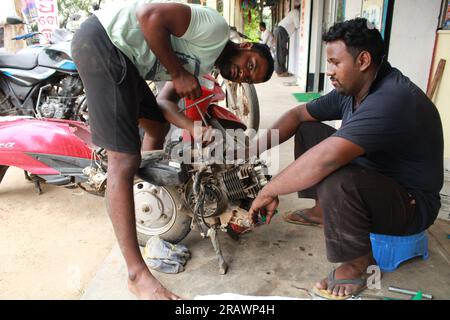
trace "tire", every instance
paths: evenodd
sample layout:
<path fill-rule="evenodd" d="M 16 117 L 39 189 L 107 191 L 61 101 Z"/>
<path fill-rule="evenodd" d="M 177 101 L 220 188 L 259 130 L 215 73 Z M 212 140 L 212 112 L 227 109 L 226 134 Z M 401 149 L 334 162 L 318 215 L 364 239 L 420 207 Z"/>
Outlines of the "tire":
<path fill-rule="evenodd" d="M 78 106 L 73 116 L 72 115 L 73 120 L 83 122 L 88 125 L 89 125 L 88 107 L 87 104 L 87 98 L 84 96 Z"/>
<path fill-rule="evenodd" d="M 225 81 L 226 97 L 226 102 L 227 108 L 243 121 L 246 125 L 248 129 L 252 129 L 258 131 L 260 122 L 260 118 L 259 103 L 256 90 L 253 84 L 243 83 L 240 84 L 227 81 Z"/>
<path fill-rule="evenodd" d="M 1 183 L 5 175 L 7 170 L 8 170 L 9 166 L 6 166 L 0 165 L 0 183 Z"/>
<path fill-rule="evenodd" d="M 135 179 L 133 190 L 134 196 L 137 238 L 139 245 L 144 246 L 151 237 L 157 235 L 162 239 L 172 243 L 177 243 L 184 239 L 190 231 L 192 218 L 190 215 L 191 211 L 184 204 L 181 196 L 176 187 L 161 187 L 155 186 L 141 179 Z"/>
<path fill-rule="evenodd" d="M 0 116 L 9 116 L 18 115 L 17 111 L 12 104 L 7 98 L 3 91 L 0 88 Z"/>

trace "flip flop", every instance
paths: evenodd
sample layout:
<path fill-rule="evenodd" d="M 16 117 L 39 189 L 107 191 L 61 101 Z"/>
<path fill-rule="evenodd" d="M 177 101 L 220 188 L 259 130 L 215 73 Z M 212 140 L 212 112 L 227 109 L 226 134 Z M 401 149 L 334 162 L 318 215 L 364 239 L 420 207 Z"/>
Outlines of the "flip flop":
<path fill-rule="evenodd" d="M 309 226 L 317 226 L 321 228 L 322 224 L 315 221 L 314 221 L 308 217 L 304 210 L 296 210 L 298 211 L 288 212 L 284 214 L 283 213 L 283 218 L 286 222 L 298 225 Z M 296 220 L 290 219 L 290 217 L 293 213 L 294 214 L 298 216 L 304 220 L 304 222 Z"/>
<path fill-rule="evenodd" d="M 335 269 L 328 275 L 328 289 L 333 290 L 336 285 L 360 285 L 361 287 L 356 290 L 349 295 L 341 296 L 336 296 L 329 293 L 327 289 L 320 289 L 316 287 L 313 287 L 312 291 L 315 295 L 328 300 L 346 300 L 352 297 L 357 295 L 367 288 L 367 277 L 363 277 L 354 279 L 343 279 L 339 280 L 335 279 Z"/>

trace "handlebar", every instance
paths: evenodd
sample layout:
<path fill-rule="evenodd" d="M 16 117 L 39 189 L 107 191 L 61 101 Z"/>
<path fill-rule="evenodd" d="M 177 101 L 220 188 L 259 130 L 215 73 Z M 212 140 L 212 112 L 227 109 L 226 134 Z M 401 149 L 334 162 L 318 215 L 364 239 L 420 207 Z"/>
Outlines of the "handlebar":
<path fill-rule="evenodd" d="M 39 32 L 33 32 L 29 33 L 20 35 L 17 36 L 12 38 L 11 40 L 24 40 L 34 37 L 34 36 L 42 33 Z"/>

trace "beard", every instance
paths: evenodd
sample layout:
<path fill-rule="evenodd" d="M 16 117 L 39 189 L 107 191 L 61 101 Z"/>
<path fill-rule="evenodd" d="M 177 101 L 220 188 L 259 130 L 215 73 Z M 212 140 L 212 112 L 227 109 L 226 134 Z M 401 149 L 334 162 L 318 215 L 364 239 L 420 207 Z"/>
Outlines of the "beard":
<path fill-rule="evenodd" d="M 233 81 L 236 79 L 233 79 L 233 63 L 230 58 L 226 60 L 222 61 L 222 63 L 218 65 L 220 71 L 220 75 L 224 78 L 231 81 Z"/>
<path fill-rule="evenodd" d="M 334 81 L 334 83 L 332 84 L 336 91 L 337 92 L 340 94 L 345 95 L 343 96 L 348 96 L 348 94 L 345 89 L 341 86 L 341 83 L 334 78 L 329 79 L 332 81 Z"/>
<path fill-rule="evenodd" d="M 226 79 L 232 81 L 236 81 L 235 77 L 233 77 L 233 71 L 235 67 L 236 69 L 236 79 L 238 76 L 238 71 L 239 69 L 233 62 L 235 59 L 239 54 L 240 53 L 235 50 L 230 50 L 224 54 L 223 58 L 219 60 L 216 64 L 219 70 L 222 77 Z"/>
<path fill-rule="evenodd" d="M 219 66 L 220 73 L 222 77 L 228 80 L 232 81 L 234 80 L 232 76 L 232 65 L 231 61 L 224 61 L 222 65 Z"/>

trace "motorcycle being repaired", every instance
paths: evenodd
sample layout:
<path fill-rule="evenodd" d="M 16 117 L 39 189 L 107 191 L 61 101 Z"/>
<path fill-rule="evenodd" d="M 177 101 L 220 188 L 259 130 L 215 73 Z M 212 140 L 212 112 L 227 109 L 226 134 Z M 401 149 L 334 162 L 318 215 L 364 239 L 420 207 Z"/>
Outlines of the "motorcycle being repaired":
<path fill-rule="evenodd" d="M 219 273 L 225 274 L 228 266 L 223 258 L 216 231 L 224 231 L 235 234 L 247 230 L 253 222 L 249 221 L 248 211 L 254 198 L 270 178 L 267 173 L 267 167 L 263 161 L 255 159 L 239 162 L 187 161 L 196 151 L 205 149 L 192 147 L 191 137 L 184 134 L 166 143 L 165 150 L 152 151 L 144 154 L 134 185 L 134 196 L 137 234 L 140 245 L 144 246 L 150 237 L 157 236 L 174 244 L 185 238 L 192 228 L 198 228 L 203 238 L 210 237 L 219 263 Z M 52 119 L 36 119 L 28 117 L 4 117 L 0 122 L 0 183 L 9 166 L 14 166 L 29 172 L 39 193 L 41 182 L 64 186 L 78 185 L 88 192 L 103 196 L 106 190 L 107 176 L 107 160 L 106 151 L 91 144 L 89 128 L 85 123 L 75 121 Z M 227 148 L 226 144 L 235 139 L 225 129 L 246 129 L 245 125 L 232 113 L 216 104 L 226 96 L 218 84 L 211 76 L 205 76 L 202 82 L 202 97 L 194 101 L 187 100 L 184 111 L 188 117 L 195 121 L 200 120 L 222 133 L 224 150 Z"/>

